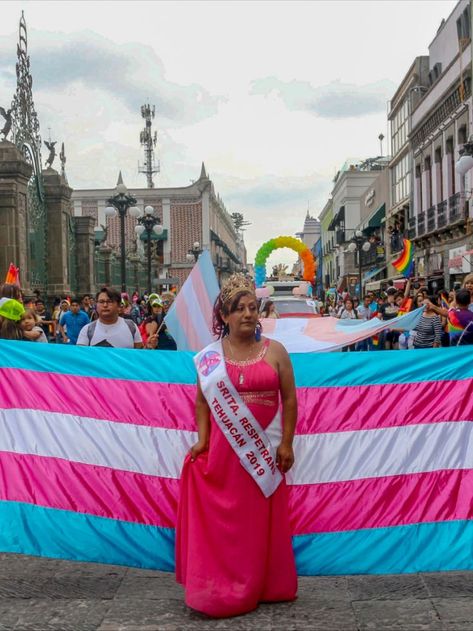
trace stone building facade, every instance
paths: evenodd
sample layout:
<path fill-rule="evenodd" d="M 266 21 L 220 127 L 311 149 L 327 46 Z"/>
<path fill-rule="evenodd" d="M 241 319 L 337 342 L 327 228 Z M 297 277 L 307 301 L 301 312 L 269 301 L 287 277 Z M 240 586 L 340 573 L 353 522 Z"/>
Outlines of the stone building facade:
<path fill-rule="evenodd" d="M 186 257 L 197 241 L 202 249 L 209 249 L 220 283 L 233 272 L 246 268 L 246 250 L 241 233 L 236 231 L 231 217 L 215 190 L 203 164 L 199 179 L 188 187 L 132 189 L 130 193 L 137 199 L 137 206 L 143 208 L 149 205 L 153 207 L 163 226 L 164 232 L 158 252 L 156 275 L 162 285 L 167 278 L 180 285 L 185 281 L 193 266 Z M 98 235 L 102 234 L 102 227 L 107 229 L 106 244 L 117 253 L 120 246 L 119 217 L 111 218 L 105 216 L 106 200 L 114 195 L 114 189 L 89 189 L 87 190 L 75 190 L 72 195 L 73 212 L 75 217 L 84 216 L 92 216 Z M 136 238 L 134 228 L 137 220 L 126 214 L 126 248 L 128 253 L 144 256 L 144 243 Z"/>
<path fill-rule="evenodd" d="M 388 118 L 391 129 L 391 160 L 389 167 L 391 192 L 386 212 L 386 247 L 387 279 L 394 279 L 401 278 L 391 263 L 398 257 L 403 247 L 403 239 L 408 237 L 408 228 L 409 218 L 412 214 L 412 166 L 413 162 L 411 148 L 409 140 L 412 127 L 412 112 L 417 106 L 428 88 L 429 82 L 429 56 L 420 56 L 415 59 L 392 98 Z"/>
<path fill-rule="evenodd" d="M 471 6 L 469 0 L 460 0 L 447 20 L 443 22 L 429 48 L 429 86 L 412 112 L 410 143 L 413 158 L 411 171 L 413 204 L 409 220 L 409 233 L 415 244 L 416 275 L 425 280 L 432 292 L 445 287 L 450 288 L 465 275 L 458 270 L 458 253 L 461 249 L 466 253 L 472 250 L 471 207 L 472 171 L 465 178 L 457 172 L 456 165 L 462 148 L 472 133 L 471 54 Z"/>

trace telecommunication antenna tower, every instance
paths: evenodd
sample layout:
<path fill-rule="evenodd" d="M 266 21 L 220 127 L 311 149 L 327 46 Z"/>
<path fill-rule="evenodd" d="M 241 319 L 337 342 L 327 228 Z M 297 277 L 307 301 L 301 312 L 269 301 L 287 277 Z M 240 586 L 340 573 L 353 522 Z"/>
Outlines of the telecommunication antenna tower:
<path fill-rule="evenodd" d="M 155 162 L 154 152 L 157 142 L 157 132 L 152 132 L 152 121 L 155 116 L 155 105 L 151 106 L 150 104 L 141 105 L 141 113 L 142 117 L 145 121 L 145 127 L 140 133 L 140 143 L 144 148 L 145 159 L 144 160 L 144 164 L 138 166 L 138 172 L 147 175 L 147 188 L 154 188 L 153 175 L 160 172 L 160 168 L 159 161 Z"/>

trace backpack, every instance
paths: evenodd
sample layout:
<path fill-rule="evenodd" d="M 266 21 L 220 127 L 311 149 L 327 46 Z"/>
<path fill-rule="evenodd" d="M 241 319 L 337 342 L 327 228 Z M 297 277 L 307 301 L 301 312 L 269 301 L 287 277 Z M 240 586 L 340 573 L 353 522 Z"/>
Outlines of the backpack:
<path fill-rule="evenodd" d="M 89 346 L 93 337 L 97 324 L 98 320 L 96 320 L 87 326 L 87 335 Z M 137 325 L 133 321 L 128 319 L 124 319 L 129 329 L 134 341 L 134 337 L 137 327 Z"/>

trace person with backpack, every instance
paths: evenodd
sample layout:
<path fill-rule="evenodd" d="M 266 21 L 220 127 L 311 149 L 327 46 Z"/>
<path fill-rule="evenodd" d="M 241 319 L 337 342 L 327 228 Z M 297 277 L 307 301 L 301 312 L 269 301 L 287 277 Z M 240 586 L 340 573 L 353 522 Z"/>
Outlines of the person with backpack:
<path fill-rule="evenodd" d="M 137 325 L 131 320 L 125 320 L 119 316 L 119 310 L 122 298 L 120 292 L 112 288 L 102 287 L 97 294 L 96 300 L 98 319 L 83 327 L 80 332 L 77 342 L 77 346 L 97 346 L 121 348 L 143 348 L 143 344 L 141 335 Z M 150 344 L 153 340 L 147 340 Z M 152 347 L 147 345 L 147 349 Z"/>

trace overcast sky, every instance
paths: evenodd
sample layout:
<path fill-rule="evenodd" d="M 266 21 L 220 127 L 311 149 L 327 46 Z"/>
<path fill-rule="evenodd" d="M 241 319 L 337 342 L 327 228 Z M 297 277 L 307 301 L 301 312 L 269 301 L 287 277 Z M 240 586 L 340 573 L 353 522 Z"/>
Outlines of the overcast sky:
<path fill-rule="evenodd" d="M 146 187 L 146 176 L 138 174 L 138 164 L 143 158 L 138 136 L 142 126 L 140 106 L 147 101 L 156 105 L 156 125 L 161 173 L 154 179 L 157 186 L 186 186 L 199 175 L 202 160 L 230 212 L 241 211 L 252 224 L 245 234 L 250 261 L 262 242 L 277 235 L 300 232 L 308 206 L 312 216 L 318 216 L 330 191 L 334 174 L 348 156 L 366 157 L 379 155 L 379 133 L 388 136 L 386 113 L 389 100 L 415 57 L 426 53 L 442 19 L 447 17 L 456 3 L 450 0 L 341 1 L 191 2 L 3 2 L 0 11 L 0 105 L 9 105 L 15 88 L 15 68 L 18 19 L 24 9 L 28 28 L 34 95 L 43 137 L 66 143 L 68 181 L 73 188 L 98 188 L 114 186 L 120 168 L 128 187 Z M 275 262 L 290 262 L 296 257 L 285 251 L 273 256 Z"/>

